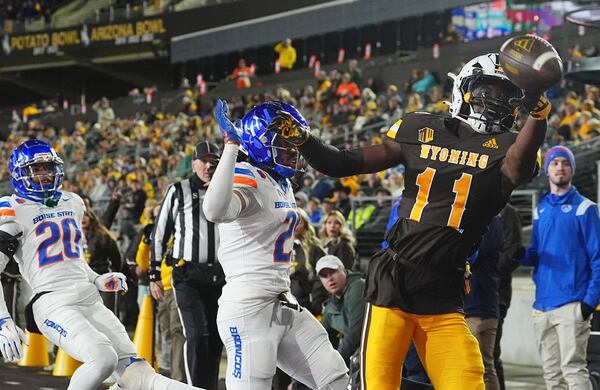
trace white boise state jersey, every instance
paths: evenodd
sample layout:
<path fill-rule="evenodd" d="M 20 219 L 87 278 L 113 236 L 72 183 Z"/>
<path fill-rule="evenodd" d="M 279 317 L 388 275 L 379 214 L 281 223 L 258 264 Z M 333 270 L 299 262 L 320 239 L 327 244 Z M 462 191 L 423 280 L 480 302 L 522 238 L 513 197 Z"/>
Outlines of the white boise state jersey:
<path fill-rule="evenodd" d="M 23 233 L 18 239 L 19 245 L 14 256 L 18 264 L 22 275 L 32 288 L 34 293 L 71 289 L 79 284 L 90 284 L 90 269 L 83 259 L 81 244 L 83 237 L 81 229 L 81 221 L 85 210 L 85 206 L 82 200 L 77 194 L 63 191 L 56 207 L 51 207 L 14 195 L 0 198 L 0 229 L 14 236 Z"/>
<path fill-rule="evenodd" d="M 299 217 L 291 184 L 286 179 L 283 188 L 266 172 L 248 163 L 236 163 L 234 177 L 234 191 L 240 192 L 245 199 L 246 205 L 240 216 L 232 222 L 219 224 L 220 241 L 219 260 L 226 276 L 226 284 L 219 302 L 249 303 L 259 301 L 267 302 L 281 293 L 290 289 L 290 265 L 292 260 L 293 236 Z"/>

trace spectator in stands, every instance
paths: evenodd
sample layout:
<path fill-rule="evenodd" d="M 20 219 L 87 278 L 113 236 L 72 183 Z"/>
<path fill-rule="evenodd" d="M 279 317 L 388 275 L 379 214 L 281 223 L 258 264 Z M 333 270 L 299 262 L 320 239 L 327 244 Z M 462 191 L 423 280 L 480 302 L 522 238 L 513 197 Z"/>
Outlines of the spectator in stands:
<path fill-rule="evenodd" d="M 385 174 L 385 179 L 383 183 L 384 188 L 390 191 L 392 197 L 396 198 L 401 195 L 404 189 L 404 168 L 405 167 L 401 166 L 394 169 L 388 169 Z"/>
<path fill-rule="evenodd" d="M 352 83 L 353 81 L 359 88 L 362 84 L 363 74 L 362 70 L 358 67 L 358 60 L 354 59 L 350 59 L 348 63 L 348 72 L 350 75 Z"/>
<path fill-rule="evenodd" d="M 325 293 L 315 294 L 312 293 L 322 291 L 322 287 L 315 271 L 317 260 L 326 254 L 323 248 L 314 228 L 311 224 L 307 213 L 303 209 L 298 209 L 300 217 L 294 232 L 294 263 L 290 277 L 291 287 L 291 291 L 301 305 L 314 313 L 320 314 L 323 303 L 325 299 Z"/>
<path fill-rule="evenodd" d="M 347 218 L 351 210 L 351 199 L 350 201 L 351 187 L 348 185 L 344 185 L 341 181 L 336 181 L 334 185 L 333 192 L 333 199 L 335 202 L 335 209 L 339 210 L 344 217 Z"/>
<path fill-rule="evenodd" d="M 85 237 L 85 242 L 83 248 L 85 258 L 92 270 L 99 274 L 103 274 L 109 272 L 122 272 L 123 266 L 120 253 L 116 242 L 106 227 L 102 225 L 99 219 L 91 207 L 86 207 L 81 226 Z M 115 313 L 117 296 L 116 293 L 102 292 L 100 294 L 106 307 Z"/>
<path fill-rule="evenodd" d="M 494 365 L 501 390 L 505 390 L 504 370 L 502 365 L 500 344 L 502 336 L 503 325 L 512 297 L 512 272 L 517 268 L 518 263 L 514 261 L 514 257 L 521 257 L 518 254 L 525 250 L 522 246 L 522 219 L 518 211 L 512 205 L 507 204 L 500 213 L 502 219 L 503 233 L 503 244 L 498 265 L 499 281 L 499 315 L 494 348 Z"/>
<path fill-rule="evenodd" d="M 321 225 L 323 217 L 323 213 L 320 207 L 321 202 L 316 198 L 310 198 L 306 206 L 306 211 L 309 217 L 311 224 L 318 229 Z"/>
<path fill-rule="evenodd" d="M 278 55 L 278 61 L 280 66 L 282 70 L 291 70 L 294 66 L 296 62 L 297 57 L 296 50 L 292 45 L 292 40 L 288 38 L 278 43 L 274 46 L 274 50 Z"/>
<path fill-rule="evenodd" d="M 571 182 L 576 169 L 574 156 L 568 148 L 556 145 L 545 153 L 544 168 L 549 181 L 550 191 L 543 196 L 534 213 L 531 245 L 520 260 L 521 264 L 534 267 L 533 279 L 536 285 L 536 294 L 533 314 L 534 332 L 538 342 L 546 387 L 553 388 L 591 389 L 586 360 L 586 352 L 590 331 L 590 317 L 600 300 L 600 220 L 597 207 L 592 201 L 580 195 Z"/>
<path fill-rule="evenodd" d="M 309 196 L 310 196 L 311 191 L 315 180 L 314 174 L 310 172 L 306 172 L 302 177 L 301 187 L 296 191 L 295 192 L 295 193 L 302 192 Z"/>
<path fill-rule="evenodd" d="M 371 173 L 365 175 L 361 183 L 360 188 L 363 192 L 364 191 L 366 196 L 374 196 L 376 191 L 381 187 L 381 180 L 377 173 Z"/>
<path fill-rule="evenodd" d="M 423 104 L 421 96 L 417 93 L 413 93 L 409 95 L 408 99 L 408 103 L 404 111 L 405 113 L 409 113 L 423 110 Z"/>
<path fill-rule="evenodd" d="M 337 210 L 333 210 L 326 215 L 323 225 L 320 231 L 320 236 L 327 254 L 337 256 L 344 264 L 345 268 L 349 270 L 353 269 L 355 258 L 355 252 L 354 247 L 355 243 L 355 239 L 351 231 L 348 226 L 345 218 L 341 212 Z"/>
<path fill-rule="evenodd" d="M 376 200 L 374 203 L 374 209 L 369 219 L 367 219 L 362 227 L 356 229 L 359 229 L 359 233 L 377 233 L 381 237 L 383 236 L 386 230 L 386 225 L 390 215 L 392 206 L 392 200 L 390 191 L 380 186 L 375 192 Z"/>
<path fill-rule="evenodd" d="M 494 347 L 498 322 L 499 310 L 498 304 L 499 284 L 498 264 L 501 250 L 503 245 L 503 234 L 502 219 L 498 215 L 489 223 L 487 231 L 477 252 L 469 258 L 470 268 L 472 275 L 470 281 L 470 292 L 465 297 L 464 311 L 467 323 L 472 333 L 477 338 L 485 369 L 484 380 L 486 390 L 499 390 L 499 384 L 494 364 Z"/>
<path fill-rule="evenodd" d="M 563 116 L 559 123 L 559 126 L 569 125 L 572 129 L 581 114 L 578 110 L 578 103 L 576 99 L 570 98 L 564 102 L 562 106 Z"/>
<path fill-rule="evenodd" d="M 332 255 L 328 255 L 320 258 L 316 265 L 316 271 L 324 287 L 330 295 L 325 303 L 321 322 L 328 334 L 333 345 L 341 355 L 347 365 L 349 365 L 349 359 L 360 346 L 361 333 L 364 316 L 365 302 L 363 295 L 365 282 L 360 275 L 349 271 L 338 257 Z"/>
<path fill-rule="evenodd" d="M 334 182 L 332 178 L 328 177 L 317 171 L 315 171 L 315 181 L 311 187 L 310 197 L 314 197 L 322 201 L 326 198 L 328 198 L 332 196 L 334 186 Z"/>
<path fill-rule="evenodd" d="M 235 80 L 236 88 L 241 89 L 249 88 L 251 85 L 251 79 L 253 75 L 252 69 L 246 66 L 246 63 L 244 59 L 240 59 L 238 62 L 238 66 L 232 73 L 228 78 Z"/>
<path fill-rule="evenodd" d="M 426 69 L 421 72 L 421 77 L 412 84 L 412 91 L 420 94 L 424 94 L 428 92 L 436 83 L 435 76 L 428 70 Z"/>
<path fill-rule="evenodd" d="M 335 94 L 339 99 L 339 104 L 347 104 L 352 98 L 356 98 L 360 96 L 360 90 L 357 84 L 352 81 L 350 73 L 344 73 L 342 76 L 341 82 L 337 88 Z"/>
<path fill-rule="evenodd" d="M 109 102 L 108 98 L 104 97 L 92 105 L 92 109 L 97 112 L 97 122 L 100 126 L 102 130 L 106 129 L 115 119 L 115 114 L 113 110 L 110 106 L 110 102 Z"/>
<path fill-rule="evenodd" d="M 360 190 L 357 194 L 355 199 L 357 202 L 355 208 L 350 211 L 347 221 L 349 226 L 355 231 L 359 230 L 372 216 L 376 208 L 374 202 L 361 200 L 361 198 L 367 196 L 364 190 Z"/>

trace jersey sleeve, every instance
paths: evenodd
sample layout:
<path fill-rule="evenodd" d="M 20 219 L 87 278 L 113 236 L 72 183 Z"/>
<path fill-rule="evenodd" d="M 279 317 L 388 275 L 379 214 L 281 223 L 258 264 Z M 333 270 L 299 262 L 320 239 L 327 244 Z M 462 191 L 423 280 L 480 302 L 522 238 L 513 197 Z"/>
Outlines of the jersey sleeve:
<path fill-rule="evenodd" d="M 400 143 L 413 143 L 426 141 L 429 138 L 433 138 L 434 130 L 432 131 L 433 123 L 429 123 L 438 118 L 424 112 L 413 112 L 405 115 L 394 123 L 389 129 L 386 134 L 388 138 L 392 139 Z"/>
<path fill-rule="evenodd" d="M 237 163 L 234 172 L 234 192 L 241 196 L 246 205 L 240 216 L 248 216 L 253 214 L 254 212 L 262 207 L 262 202 L 259 195 L 259 184 L 262 178 L 262 176 L 257 169 L 248 164 L 243 164 Z"/>
<path fill-rule="evenodd" d="M 4 223 L 16 221 L 16 211 L 11 202 L 10 197 L 2 197 L 0 200 L 0 225 L 4 224 Z"/>
<path fill-rule="evenodd" d="M 13 236 L 16 236 L 23 231 L 17 218 L 16 207 L 13 201 L 10 197 L 2 197 L 0 200 L 0 229 L 9 234 Z"/>

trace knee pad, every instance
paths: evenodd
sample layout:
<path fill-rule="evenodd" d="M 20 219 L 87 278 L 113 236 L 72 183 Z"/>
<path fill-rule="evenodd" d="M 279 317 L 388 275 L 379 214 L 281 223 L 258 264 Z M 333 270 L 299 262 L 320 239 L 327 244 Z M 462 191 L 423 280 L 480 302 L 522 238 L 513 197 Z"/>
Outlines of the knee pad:
<path fill-rule="evenodd" d="M 136 358 L 129 358 L 129 363 L 125 368 L 120 377 L 118 383 L 124 388 L 130 390 L 143 390 L 150 389 L 151 380 L 156 373 L 154 370 L 145 360 Z"/>
<path fill-rule="evenodd" d="M 318 389 L 316 390 L 345 390 L 348 388 L 349 378 L 347 374 L 344 374 L 344 375 L 322 386 L 318 387 Z"/>
<path fill-rule="evenodd" d="M 130 358 L 130 363 L 125 369 L 119 380 L 119 385 L 127 390 L 190 390 L 194 389 L 198 390 L 198 388 L 172 380 L 156 373 L 152 367 L 145 360 L 137 358 Z"/>

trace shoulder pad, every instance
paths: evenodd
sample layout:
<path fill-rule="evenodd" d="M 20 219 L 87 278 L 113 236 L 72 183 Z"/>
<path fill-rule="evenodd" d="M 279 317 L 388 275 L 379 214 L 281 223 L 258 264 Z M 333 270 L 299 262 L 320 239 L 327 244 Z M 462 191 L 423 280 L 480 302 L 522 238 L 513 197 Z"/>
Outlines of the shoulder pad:
<path fill-rule="evenodd" d="M 17 219 L 16 218 L 16 211 L 13 204 L 14 200 L 10 197 L 5 196 L 5 197 L 0 198 L 0 224 L 3 223 Z"/>
<path fill-rule="evenodd" d="M 259 174 L 258 169 L 250 164 L 246 163 L 236 163 L 234 171 L 234 187 L 248 187 L 257 188 L 257 176 L 263 176 Z"/>
<path fill-rule="evenodd" d="M 391 126 L 387 133 L 388 137 L 399 142 L 410 142 L 413 138 L 416 142 L 416 132 L 421 129 L 431 127 L 435 129 L 439 127 L 440 121 L 445 119 L 437 115 L 433 115 L 427 112 L 413 112 L 405 115 Z"/>

